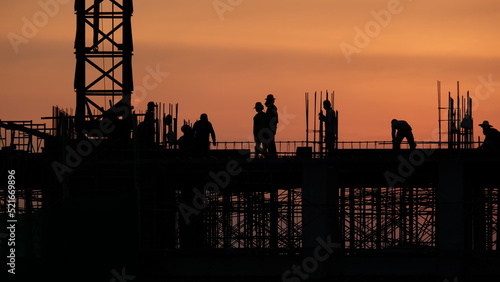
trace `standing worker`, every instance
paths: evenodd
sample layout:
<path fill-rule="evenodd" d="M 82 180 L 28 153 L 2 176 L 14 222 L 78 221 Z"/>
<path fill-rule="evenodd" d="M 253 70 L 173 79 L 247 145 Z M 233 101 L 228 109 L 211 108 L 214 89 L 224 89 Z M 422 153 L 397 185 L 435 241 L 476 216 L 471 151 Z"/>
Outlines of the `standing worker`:
<path fill-rule="evenodd" d="M 319 120 L 325 123 L 325 134 L 326 132 L 325 140 L 327 152 L 328 156 L 331 157 L 333 151 L 335 146 L 334 147 L 335 141 L 335 114 L 331 106 L 331 102 L 328 100 L 324 100 L 323 103 L 323 107 L 326 112 L 326 116 L 322 113 L 323 112 L 319 113 Z"/>
<path fill-rule="evenodd" d="M 155 126 L 157 121 L 155 118 L 155 109 L 157 106 L 153 101 L 147 103 L 147 110 L 144 116 L 144 120 L 138 125 L 139 141 L 142 147 L 152 147 L 155 143 Z"/>
<path fill-rule="evenodd" d="M 270 131 L 270 135 L 266 140 L 266 147 L 270 157 L 277 157 L 277 153 L 275 141 L 275 136 L 277 131 L 278 117 L 278 112 L 277 108 L 274 104 L 275 99 L 273 95 L 269 94 L 266 98 L 265 105 L 267 107 L 266 114 L 266 126 Z"/>
<path fill-rule="evenodd" d="M 254 108 L 257 113 L 255 115 L 253 119 L 253 132 L 255 144 L 255 158 L 259 158 L 260 155 L 265 155 L 266 153 L 265 148 L 262 148 L 261 145 L 265 146 L 266 142 L 265 141 L 269 135 L 269 130 L 266 130 L 266 115 L 263 111 L 264 107 L 261 102 L 257 102 Z"/>
<path fill-rule="evenodd" d="M 412 133 L 412 129 L 411 127 L 406 121 L 402 120 L 393 119 L 391 122 L 391 132 L 393 145 L 393 149 L 400 149 L 400 145 L 403 139 L 406 138 L 409 144 L 410 148 L 412 150 L 416 148 L 416 144 L 414 140 L 414 137 Z"/>
<path fill-rule="evenodd" d="M 210 137 L 212 138 L 212 142 L 215 147 L 216 143 L 216 137 L 215 132 L 211 123 L 208 119 L 208 114 L 204 113 L 200 115 L 200 120 L 196 121 L 193 126 L 194 142 L 195 148 L 200 151 L 208 151 L 210 148 Z"/>

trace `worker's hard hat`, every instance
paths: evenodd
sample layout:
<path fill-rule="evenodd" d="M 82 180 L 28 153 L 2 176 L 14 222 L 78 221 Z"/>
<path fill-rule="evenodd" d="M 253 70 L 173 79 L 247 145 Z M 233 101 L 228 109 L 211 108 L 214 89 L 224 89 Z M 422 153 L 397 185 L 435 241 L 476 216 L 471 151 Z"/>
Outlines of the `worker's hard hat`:
<path fill-rule="evenodd" d="M 485 120 L 482 124 L 480 124 L 478 125 L 484 128 L 485 127 L 492 127 L 489 123 L 489 122 Z"/>
<path fill-rule="evenodd" d="M 270 100 L 274 101 L 275 99 L 273 95 L 274 94 L 268 94 L 265 100 L 268 101 L 266 100 Z"/>

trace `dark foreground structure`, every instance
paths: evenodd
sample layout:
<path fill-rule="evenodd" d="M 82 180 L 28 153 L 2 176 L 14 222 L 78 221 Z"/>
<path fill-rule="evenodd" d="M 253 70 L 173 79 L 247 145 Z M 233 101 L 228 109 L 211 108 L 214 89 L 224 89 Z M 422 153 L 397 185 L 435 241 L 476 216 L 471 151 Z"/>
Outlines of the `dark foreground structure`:
<path fill-rule="evenodd" d="M 103 143 L 59 179 L 53 164 L 71 154 L 66 150 L 52 149 L 36 154 L 4 148 L 0 153 L 2 204 L 7 200 L 7 172 L 15 169 L 17 210 L 16 246 L 16 277 L 26 279 L 54 278 L 75 281 L 359 281 L 486 281 L 493 276 L 500 280 L 500 255 L 498 247 L 499 179 L 500 155 L 477 150 L 336 150 L 334 158 L 328 160 L 298 156 L 275 159 L 251 159 L 248 151 L 216 150 L 203 157 L 192 158 L 177 150 L 155 149 L 134 149 L 133 144 L 121 145 Z M 7 265 L 8 246 L 1 243 L 1 265 Z M 7 213 L 3 209 L 1 223 L 8 222 Z"/>

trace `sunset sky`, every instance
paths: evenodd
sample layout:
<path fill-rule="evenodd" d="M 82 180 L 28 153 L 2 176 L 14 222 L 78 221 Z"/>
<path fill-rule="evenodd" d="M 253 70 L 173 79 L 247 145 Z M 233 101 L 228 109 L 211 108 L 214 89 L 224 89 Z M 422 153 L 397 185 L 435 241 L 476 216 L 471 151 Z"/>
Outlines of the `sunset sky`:
<path fill-rule="evenodd" d="M 180 119 L 195 121 L 202 112 L 207 113 L 215 128 L 219 141 L 248 141 L 251 134 L 254 102 L 263 101 L 268 93 L 274 94 L 281 118 L 277 140 L 305 140 L 305 116 L 304 93 L 309 92 L 311 97 L 315 91 L 336 91 L 335 107 L 340 116 L 339 140 L 343 141 L 358 140 L 390 140 L 390 119 L 406 119 L 413 127 L 416 141 L 433 140 L 432 131 L 437 128 L 437 80 L 441 80 L 443 99 L 449 90 L 456 96 L 456 82 L 460 81 L 461 95 L 469 91 L 474 100 L 474 135 L 483 137 L 478 124 L 485 120 L 500 129 L 500 2 L 496 0 L 445 0 L 441 1 L 419 0 L 357 0 L 345 1 L 323 0 L 135 0 L 132 20 L 134 43 L 134 81 L 136 86 L 141 86 L 150 69 L 158 69 L 169 75 L 141 97 L 134 97 L 136 109 L 144 110 L 148 101 L 179 103 Z M 75 108 L 73 85 L 75 63 L 74 48 L 75 28 L 74 1 L 62 0 L 1 1 L 0 10 L 2 40 L 0 44 L 2 96 L 0 107 L 0 120 L 30 120 L 41 122 L 40 117 L 51 115 L 51 107 Z M 15 45 L 12 38 L 25 38 Z M 27 34 L 26 24 L 34 26 Z M 318 116 L 311 109 L 311 119 Z"/>

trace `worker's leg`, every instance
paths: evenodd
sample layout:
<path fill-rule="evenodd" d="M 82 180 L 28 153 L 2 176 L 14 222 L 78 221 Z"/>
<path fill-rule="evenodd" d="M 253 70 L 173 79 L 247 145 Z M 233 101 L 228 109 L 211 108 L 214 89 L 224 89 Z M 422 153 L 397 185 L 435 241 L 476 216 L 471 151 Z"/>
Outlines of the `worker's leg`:
<path fill-rule="evenodd" d="M 270 139 L 268 145 L 268 152 L 270 157 L 277 157 L 277 151 L 275 141 L 275 136 L 274 134 L 270 136 Z"/>
<path fill-rule="evenodd" d="M 333 156 L 334 144 L 334 136 L 333 132 L 326 132 L 325 142 L 326 144 L 327 153 L 327 157 L 330 158 Z"/>
<path fill-rule="evenodd" d="M 394 140 L 393 141 L 393 149 L 400 149 L 400 145 L 404 137 L 404 134 L 400 131 L 399 130 L 396 134 L 396 136 Z"/>
<path fill-rule="evenodd" d="M 409 144 L 410 148 L 411 150 L 412 148 L 412 150 L 416 148 L 416 144 L 414 140 L 414 135 L 413 137 L 412 131 L 410 131 L 406 133 L 406 138 Z"/>
<path fill-rule="evenodd" d="M 259 158 L 261 154 L 262 156 L 263 154 L 263 148 L 261 146 L 262 142 L 258 140 L 254 141 L 256 142 L 255 149 L 255 158 Z"/>

